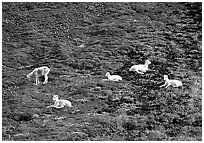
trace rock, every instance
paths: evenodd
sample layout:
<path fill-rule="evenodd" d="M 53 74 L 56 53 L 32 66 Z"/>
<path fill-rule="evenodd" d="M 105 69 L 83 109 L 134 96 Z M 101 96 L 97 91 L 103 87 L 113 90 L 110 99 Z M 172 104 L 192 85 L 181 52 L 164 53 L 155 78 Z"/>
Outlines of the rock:
<path fill-rule="evenodd" d="M 37 114 L 33 114 L 33 118 L 39 118 L 39 115 Z"/>
<path fill-rule="evenodd" d="M 93 89 L 96 91 L 100 91 L 101 89 L 101 87 L 97 86 Z"/>
<path fill-rule="evenodd" d="M 11 113 L 9 116 L 10 118 L 16 121 L 29 121 L 33 119 L 33 115 L 29 113 Z"/>
<path fill-rule="evenodd" d="M 134 98 L 133 98 L 129 96 L 124 96 L 121 100 L 123 101 L 121 102 L 130 103 L 134 103 Z"/>

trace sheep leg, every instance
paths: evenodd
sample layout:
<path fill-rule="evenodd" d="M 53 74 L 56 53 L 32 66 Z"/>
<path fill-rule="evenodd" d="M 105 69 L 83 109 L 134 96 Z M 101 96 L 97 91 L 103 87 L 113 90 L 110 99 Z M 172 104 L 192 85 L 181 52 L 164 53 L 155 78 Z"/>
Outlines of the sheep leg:
<path fill-rule="evenodd" d="M 40 84 L 40 82 L 39 77 L 37 78 L 38 84 Z"/>
<path fill-rule="evenodd" d="M 143 73 L 138 70 L 137 69 L 137 73 L 141 74 L 145 74 Z"/>
<path fill-rule="evenodd" d="M 48 78 L 47 74 L 43 76 L 45 76 L 45 81 L 42 83 L 45 84 L 48 82 Z"/>
<path fill-rule="evenodd" d="M 169 84 L 167 84 L 165 88 L 166 88 L 171 85 Z"/>
<path fill-rule="evenodd" d="M 53 107 L 58 108 L 63 108 L 64 106 L 65 105 L 56 106 L 55 104 L 53 105 L 47 106 L 47 108 Z"/>
<path fill-rule="evenodd" d="M 47 108 L 54 107 L 56 106 L 53 105 L 49 105 L 51 106 L 47 106 Z"/>
<path fill-rule="evenodd" d="M 54 105 L 47 106 L 47 108 L 54 107 L 58 106 L 57 105 L 57 102 L 55 102 Z"/>
<path fill-rule="evenodd" d="M 34 85 L 38 85 L 38 77 L 36 75 L 36 84 Z"/>
<path fill-rule="evenodd" d="M 46 74 L 45 78 L 46 76 L 46 80 L 45 80 L 47 84 L 48 82 L 48 76 Z"/>
<path fill-rule="evenodd" d="M 162 87 L 168 85 L 165 83 L 166 84 L 159 86 Z"/>
<path fill-rule="evenodd" d="M 55 108 L 63 108 L 64 106 L 65 105 L 61 105 L 59 106 L 55 106 Z"/>

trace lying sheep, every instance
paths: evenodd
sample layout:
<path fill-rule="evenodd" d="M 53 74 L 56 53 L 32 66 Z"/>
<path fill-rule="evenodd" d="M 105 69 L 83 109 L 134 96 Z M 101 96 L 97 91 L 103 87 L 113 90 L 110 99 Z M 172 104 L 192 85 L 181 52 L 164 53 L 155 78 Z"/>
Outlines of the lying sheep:
<path fill-rule="evenodd" d="M 36 68 L 29 74 L 27 76 L 28 79 L 30 80 L 32 76 L 34 76 L 36 80 L 36 85 L 40 84 L 39 78 L 43 76 L 45 77 L 45 79 L 43 83 L 44 84 L 46 84 L 48 81 L 48 74 L 50 71 L 50 69 L 46 66 L 41 66 L 43 67 Z"/>
<path fill-rule="evenodd" d="M 58 108 L 62 108 L 66 106 L 67 107 L 72 107 L 72 105 L 70 101 L 68 100 L 60 100 L 58 99 L 58 95 L 54 95 L 53 97 L 53 101 L 55 101 L 54 105 L 47 106 L 47 108 L 53 107 Z"/>
<path fill-rule="evenodd" d="M 164 75 L 165 84 L 160 86 L 161 87 L 165 86 L 165 88 L 166 88 L 171 85 L 171 86 L 175 87 L 179 87 L 182 86 L 182 82 L 178 80 L 169 80 L 167 75 Z"/>
<path fill-rule="evenodd" d="M 122 80 L 122 77 L 118 75 L 110 75 L 110 73 L 108 72 L 104 75 L 109 78 L 108 79 L 108 80 L 113 81 L 117 81 Z"/>
<path fill-rule="evenodd" d="M 144 72 L 145 72 L 150 69 L 148 69 L 149 64 L 150 64 L 152 63 L 148 60 L 146 60 L 144 65 L 142 64 L 132 66 L 129 70 L 130 71 L 135 71 L 140 74 L 144 74 Z"/>

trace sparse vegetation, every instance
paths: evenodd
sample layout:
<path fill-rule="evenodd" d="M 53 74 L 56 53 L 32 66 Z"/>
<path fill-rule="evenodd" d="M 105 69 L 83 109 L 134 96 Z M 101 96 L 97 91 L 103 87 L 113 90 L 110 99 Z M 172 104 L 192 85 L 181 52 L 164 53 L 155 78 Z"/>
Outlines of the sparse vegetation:
<path fill-rule="evenodd" d="M 27 141 L 31 140 L 36 141 L 88 141 L 154 141 L 202 141 L 202 86 L 201 82 L 202 72 L 202 54 L 201 50 L 202 32 L 202 2 L 180 3 L 164 3 L 160 2 L 136 3 L 103 2 L 88 3 L 71 3 L 19 2 L 2 2 L 2 9 L 2 125 L 2 140 Z M 35 86 L 25 78 L 35 67 L 46 66 L 50 67 L 49 79 L 48 84 Z M 53 103 L 52 98 L 54 94 L 58 94 L 63 99 L 71 101 L 73 107 L 65 109 L 45 108 Z M 151 62 L 150 69 L 155 71 L 149 71 L 141 75 L 128 71 L 131 66 L 137 64 L 143 64 L 148 58 Z M 163 75 L 167 75 L 171 79 L 181 79 L 183 84 L 183 88 L 159 88 L 160 85 L 164 84 Z M 113 74 L 122 76 L 123 80 L 119 82 L 103 81 L 107 71 Z"/>

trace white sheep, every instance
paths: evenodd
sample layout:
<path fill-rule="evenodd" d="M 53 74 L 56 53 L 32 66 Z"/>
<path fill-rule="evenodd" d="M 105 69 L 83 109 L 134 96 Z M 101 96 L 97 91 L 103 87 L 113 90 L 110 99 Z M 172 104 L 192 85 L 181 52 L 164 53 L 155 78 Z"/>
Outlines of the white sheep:
<path fill-rule="evenodd" d="M 171 86 L 175 87 L 179 87 L 182 86 L 182 82 L 178 80 L 169 80 L 167 75 L 164 75 L 165 84 L 160 86 L 161 87 L 165 86 L 166 88 L 171 85 Z"/>
<path fill-rule="evenodd" d="M 45 84 L 48 82 L 48 74 L 50 71 L 50 69 L 46 66 L 41 66 L 43 67 L 36 68 L 30 73 L 27 75 L 27 78 L 30 80 L 32 76 L 34 76 L 36 80 L 36 85 L 38 85 L 40 83 L 39 78 L 39 77 L 44 76 L 45 78 L 44 82 L 42 83 Z"/>
<path fill-rule="evenodd" d="M 144 65 L 142 64 L 137 65 L 133 65 L 129 70 L 130 71 L 135 71 L 140 74 L 144 74 L 144 72 L 145 72 L 150 69 L 148 69 L 149 64 L 150 64 L 152 63 L 148 60 L 146 60 Z"/>
<path fill-rule="evenodd" d="M 58 108 L 62 108 L 66 106 L 67 107 L 72 107 L 72 105 L 70 101 L 68 100 L 60 100 L 58 99 L 58 95 L 54 95 L 53 97 L 53 101 L 55 101 L 54 105 L 47 106 L 47 108 L 53 107 Z"/>
<path fill-rule="evenodd" d="M 109 78 L 108 79 L 108 80 L 113 81 L 117 81 L 122 80 L 122 77 L 118 75 L 110 75 L 110 73 L 108 72 L 104 75 Z"/>

